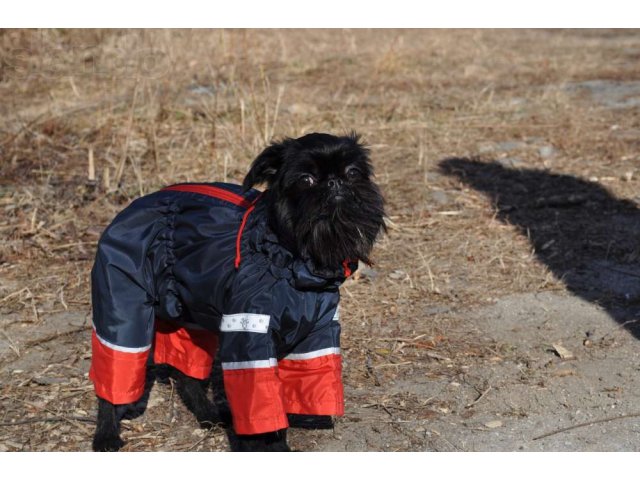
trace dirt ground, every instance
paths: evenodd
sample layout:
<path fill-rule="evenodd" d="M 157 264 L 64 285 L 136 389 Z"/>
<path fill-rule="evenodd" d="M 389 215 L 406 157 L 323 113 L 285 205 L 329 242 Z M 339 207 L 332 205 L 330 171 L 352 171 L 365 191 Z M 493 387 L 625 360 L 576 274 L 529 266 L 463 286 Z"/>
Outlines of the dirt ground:
<path fill-rule="evenodd" d="M 331 431 L 290 431 L 290 446 L 304 451 L 636 451 L 640 449 L 640 315 L 640 30 L 383 30 L 138 31 L 0 30 L 0 451 L 89 451 L 96 405 L 88 373 L 91 331 L 89 277 L 96 242 L 107 223 L 136 196 L 181 181 L 240 181 L 254 157 L 272 137 L 297 136 L 309 131 L 360 132 L 371 147 L 377 178 L 387 200 L 389 233 L 376 246 L 373 267 L 364 267 L 341 288 L 346 413 Z M 179 400 L 170 381 L 154 381 L 143 413 L 123 424 L 127 451 L 227 451 L 228 443 L 224 429 L 202 430 Z"/>

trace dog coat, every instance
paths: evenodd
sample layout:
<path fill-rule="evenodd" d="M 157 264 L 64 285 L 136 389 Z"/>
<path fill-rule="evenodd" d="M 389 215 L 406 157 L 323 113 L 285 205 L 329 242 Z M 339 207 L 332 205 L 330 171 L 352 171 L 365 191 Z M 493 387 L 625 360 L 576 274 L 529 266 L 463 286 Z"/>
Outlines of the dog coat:
<path fill-rule="evenodd" d="M 310 259 L 297 258 L 281 245 L 267 224 L 267 207 L 256 190 L 243 191 L 237 184 L 177 184 L 135 200 L 113 220 L 100 238 L 92 274 L 93 325 L 90 376 L 98 396 L 114 404 L 133 403 L 143 395 L 147 360 L 152 351 L 154 363 L 166 363 L 195 378 L 204 379 L 209 376 L 218 348 L 222 367 L 225 390 L 233 418 L 236 434 L 254 434 L 278 430 L 288 426 L 286 414 L 342 415 L 344 410 L 338 318 L 339 286 L 358 264 L 346 261 L 338 271 L 323 271 L 316 269 Z"/>

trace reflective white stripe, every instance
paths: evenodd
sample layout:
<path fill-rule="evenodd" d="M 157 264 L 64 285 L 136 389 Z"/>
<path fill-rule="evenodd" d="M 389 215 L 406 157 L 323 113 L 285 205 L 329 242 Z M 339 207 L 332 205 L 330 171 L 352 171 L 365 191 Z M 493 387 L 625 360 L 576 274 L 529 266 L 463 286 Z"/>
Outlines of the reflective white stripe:
<path fill-rule="evenodd" d="M 315 358 L 323 356 L 332 355 L 332 354 L 339 355 L 340 353 L 340 348 L 332 347 L 334 348 L 327 348 L 319 350 L 306 353 L 294 354 L 290 354 L 284 357 L 285 359 L 292 360 L 306 360 Z"/>
<path fill-rule="evenodd" d="M 267 333 L 269 325 L 270 315 L 247 313 L 238 313 L 236 314 L 223 315 L 221 323 L 220 330 L 224 332 L 244 332 Z"/>
<path fill-rule="evenodd" d="M 94 331 L 99 342 L 104 345 L 113 350 L 128 353 L 137 353 L 144 352 L 150 349 L 151 345 L 143 347 L 125 347 L 116 345 L 109 342 L 100 337 L 97 333 L 94 327 Z"/>
<path fill-rule="evenodd" d="M 250 361 L 232 362 L 222 362 L 222 369 L 225 370 L 251 369 L 268 368 L 277 366 L 277 361 L 275 358 L 271 358 L 267 360 Z"/>
<path fill-rule="evenodd" d="M 339 321 L 340 315 L 340 308 L 341 307 L 337 306 L 336 310 L 332 319 L 334 321 Z"/>

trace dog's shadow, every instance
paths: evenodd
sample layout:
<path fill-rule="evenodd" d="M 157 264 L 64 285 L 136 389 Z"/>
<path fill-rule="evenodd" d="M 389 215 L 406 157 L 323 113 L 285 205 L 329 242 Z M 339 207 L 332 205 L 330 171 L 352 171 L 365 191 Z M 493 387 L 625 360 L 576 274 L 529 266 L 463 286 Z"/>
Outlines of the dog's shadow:
<path fill-rule="evenodd" d="M 609 315 L 636 337 L 640 339 L 640 326 L 637 321 L 640 308 L 640 211 L 633 202 L 616 198 L 600 184 L 571 176 L 551 173 L 545 170 L 508 168 L 498 163 L 466 158 L 448 158 L 439 163 L 440 171 L 487 195 L 492 202 L 499 220 L 515 226 L 530 240 L 536 255 L 573 294 L 603 307 Z"/>

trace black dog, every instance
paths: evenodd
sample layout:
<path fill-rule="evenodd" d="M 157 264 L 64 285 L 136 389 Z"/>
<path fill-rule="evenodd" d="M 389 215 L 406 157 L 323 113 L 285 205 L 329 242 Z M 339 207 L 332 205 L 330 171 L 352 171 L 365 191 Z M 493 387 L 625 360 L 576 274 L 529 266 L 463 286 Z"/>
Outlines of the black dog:
<path fill-rule="evenodd" d="M 286 427 L 331 427 L 331 416 L 343 414 L 338 312 L 339 286 L 357 267 L 358 260 L 368 263 L 371 249 L 384 224 L 383 198 L 373 181 L 369 153 L 356 135 L 338 136 L 316 133 L 272 144 L 256 158 L 242 186 L 227 184 L 178 184 L 136 200 L 115 218 L 100 240 L 92 275 L 92 291 L 94 318 L 93 353 L 90 375 L 99 399 L 97 430 L 92 444 L 95 451 L 111 451 L 120 449 L 119 422 L 125 410 L 142 396 L 146 363 L 153 344 L 154 362 L 171 364 L 180 395 L 202 426 L 232 420 L 237 437 L 231 448 L 241 451 L 287 451 Z M 206 382 L 218 347 L 231 417 L 219 415 L 206 394 Z M 265 182 L 268 188 L 263 194 L 251 187 Z"/>

